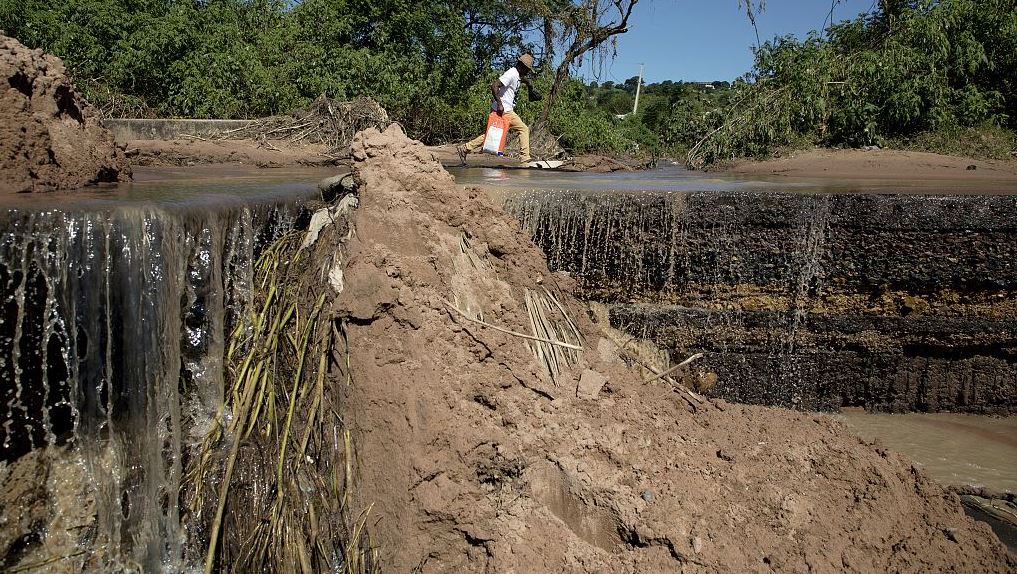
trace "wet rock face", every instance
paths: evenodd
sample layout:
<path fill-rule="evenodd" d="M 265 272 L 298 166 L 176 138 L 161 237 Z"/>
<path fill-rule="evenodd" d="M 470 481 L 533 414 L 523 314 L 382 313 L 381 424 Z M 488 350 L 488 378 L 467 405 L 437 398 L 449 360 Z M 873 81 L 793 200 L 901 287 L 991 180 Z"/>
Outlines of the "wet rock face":
<path fill-rule="evenodd" d="M 98 183 L 130 180 L 131 173 L 124 154 L 116 147 L 112 135 L 100 125 L 98 111 L 77 94 L 63 67 L 61 60 L 37 50 L 30 50 L 12 38 L 0 35 L 0 193 L 46 191 L 77 188 Z"/>
<path fill-rule="evenodd" d="M 178 510 L 185 460 L 223 403 L 225 345 L 238 317 L 250 311 L 256 260 L 263 246 L 294 229 L 302 218 L 299 202 L 251 202 L 240 204 L 203 202 L 200 206 L 142 207 L 131 204 L 94 209 L 0 210 L 0 572 L 60 556 L 96 562 L 61 571 L 184 571 L 186 520 Z"/>
<path fill-rule="evenodd" d="M 588 193 L 540 191 L 509 198 L 506 208 L 521 219 L 556 268 L 568 271 L 579 279 L 584 296 L 609 302 L 630 301 L 676 302 L 742 285 L 781 296 L 800 283 L 813 295 L 839 293 L 866 294 L 898 291 L 920 295 L 952 290 L 975 296 L 1017 289 L 1017 196 L 918 196 L 751 193 Z"/>
<path fill-rule="evenodd" d="M 1017 196 L 911 196 L 836 194 L 716 193 L 610 193 L 534 192 L 509 199 L 507 208 L 520 218 L 546 253 L 552 267 L 574 275 L 585 298 L 612 303 L 611 322 L 635 335 L 647 337 L 678 354 L 707 353 L 706 365 L 721 377 L 712 393 L 742 402 L 831 410 L 850 405 L 885 411 L 957 411 L 1008 413 L 1017 411 L 1017 326 L 1013 293 L 1017 288 Z"/>
<path fill-rule="evenodd" d="M 1002 414 L 1017 412 L 1017 373 L 1014 350 L 1015 321 L 956 317 L 902 317 L 807 313 L 794 333 L 790 334 L 786 314 L 770 311 L 735 312 L 647 305 L 615 305 L 611 307 L 611 323 L 627 326 L 631 332 L 673 350 L 706 352 L 705 362 L 718 376 L 718 383 L 709 393 L 742 403 L 779 405 L 814 410 L 837 410 L 843 407 L 861 407 L 872 411 L 895 412 L 920 411 L 924 412 L 953 411 Z"/>

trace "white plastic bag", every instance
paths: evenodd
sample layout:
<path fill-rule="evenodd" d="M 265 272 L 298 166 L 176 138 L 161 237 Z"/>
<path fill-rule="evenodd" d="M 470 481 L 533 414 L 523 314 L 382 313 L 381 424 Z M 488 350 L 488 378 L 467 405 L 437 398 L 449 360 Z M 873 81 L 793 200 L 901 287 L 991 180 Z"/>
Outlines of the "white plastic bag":
<path fill-rule="evenodd" d="M 488 153 L 497 154 L 501 153 L 501 147 L 504 133 L 504 129 L 496 125 L 490 125 L 487 130 L 482 150 Z"/>

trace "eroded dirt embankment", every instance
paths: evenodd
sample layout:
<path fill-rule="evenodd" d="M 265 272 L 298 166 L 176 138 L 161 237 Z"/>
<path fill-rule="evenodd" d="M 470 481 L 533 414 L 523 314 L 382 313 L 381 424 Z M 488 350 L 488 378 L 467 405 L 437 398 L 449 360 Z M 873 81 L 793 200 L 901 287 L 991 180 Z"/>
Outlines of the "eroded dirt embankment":
<path fill-rule="evenodd" d="M 65 71 L 61 60 L 37 50 L 30 50 L 12 38 L 0 35 L 0 78 L 6 79 L 6 85 L 0 85 L 0 193 L 43 191 L 77 188 L 97 183 L 129 180 L 131 173 L 124 155 L 116 146 L 110 133 L 101 126 L 98 112 L 76 92 Z"/>
<path fill-rule="evenodd" d="M 382 133 L 372 129 L 359 134 L 352 150 L 361 198 L 338 307 L 346 318 L 353 378 L 346 420 L 355 430 L 360 505 L 374 505 L 367 523 L 387 571 L 549 572 L 800 571 L 827 572 L 1008 572 L 1017 564 L 989 529 L 965 517 L 957 500 L 902 457 L 856 439 L 831 419 L 783 410 L 696 400 L 657 381 L 646 383 L 619 358 L 619 349 L 605 337 L 573 296 L 570 279 L 550 273 L 542 254 L 512 220 L 478 190 L 461 190 L 424 146 L 405 138 L 397 125 Z M 583 352 L 553 381 L 528 346 L 534 343 L 476 321 L 519 333 L 535 332 L 524 301 L 527 293 L 546 290 L 557 297 L 583 337 Z"/>

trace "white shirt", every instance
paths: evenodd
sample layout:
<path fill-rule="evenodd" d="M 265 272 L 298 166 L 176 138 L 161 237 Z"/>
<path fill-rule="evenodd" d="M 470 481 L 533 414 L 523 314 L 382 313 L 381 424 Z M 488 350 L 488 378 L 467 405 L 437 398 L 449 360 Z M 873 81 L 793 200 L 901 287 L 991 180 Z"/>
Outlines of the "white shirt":
<path fill-rule="evenodd" d="M 499 82 L 503 85 L 498 91 L 498 98 L 501 102 L 505 112 L 513 112 L 515 100 L 521 82 L 518 70 L 513 66 L 499 77 Z M 496 111 L 496 106 L 492 102 L 492 111 Z"/>

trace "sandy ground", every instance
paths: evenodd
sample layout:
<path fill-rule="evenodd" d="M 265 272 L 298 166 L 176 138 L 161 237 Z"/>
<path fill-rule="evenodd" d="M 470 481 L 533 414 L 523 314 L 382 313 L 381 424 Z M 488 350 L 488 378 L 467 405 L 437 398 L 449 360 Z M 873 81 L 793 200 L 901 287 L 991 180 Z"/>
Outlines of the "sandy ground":
<path fill-rule="evenodd" d="M 293 166 L 324 166 L 337 165 L 344 162 L 327 154 L 326 146 L 318 144 L 293 144 L 277 141 L 229 140 L 207 140 L 193 138 L 172 140 L 130 140 L 124 143 L 127 155 L 136 166 L 190 166 L 210 164 L 232 164 L 271 168 Z"/>
<path fill-rule="evenodd" d="M 349 343 L 350 395 L 345 420 L 355 429 L 358 504 L 371 510 L 369 526 L 386 571 L 401 572 L 1013 572 L 1017 562 L 986 526 L 965 517 L 958 500 L 903 457 L 857 438 L 830 417 L 704 400 L 646 375 L 622 360 L 628 351 L 595 323 L 583 304 L 571 296 L 574 286 L 568 277 L 550 273 L 541 252 L 481 190 L 460 188 L 425 147 L 408 141 L 394 125 L 382 134 L 372 129 L 358 135 L 352 150 L 361 203 L 354 217 L 355 231 L 345 254 L 344 288 L 332 310 L 344 319 Z M 541 306 L 560 343 L 573 326 L 583 349 L 565 358 L 551 351 L 558 343 L 538 343 L 519 336 L 536 330 L 526 299 L 535 293 L 552 293 L 561 304 Z M 551 376 L 538 356 L 558 356 L 559 374 Z"/>
<path fill-rule="evenodd" d="M 714 173 L 754 177 L 765 176 L 810 179 L 824 179 L 844 181 L 863 180 L 907 181 L 915 180 L 944 181 L 1017 182 L 1017 159 L 1009 161 L 977 160 L 931 153 L 894 150 L 814 149 L 795 153 L 789 157 L 762 161 L 738 160 L 708 170 Z"/>

